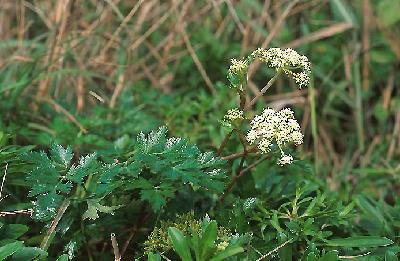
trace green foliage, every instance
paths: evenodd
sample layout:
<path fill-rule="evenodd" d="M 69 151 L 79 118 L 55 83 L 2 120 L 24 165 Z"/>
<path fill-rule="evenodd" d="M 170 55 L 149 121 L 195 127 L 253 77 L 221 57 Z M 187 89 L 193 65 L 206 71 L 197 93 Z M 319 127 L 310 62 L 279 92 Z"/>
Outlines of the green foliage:
<path fill-rule="evenodd" d="M 141 199 L 149 202 L 154 210 L 158 211 L 161 207 L 165 206 L 168 199 L 172 198 L 177 191 L 188 183 L 195 190 L 202 188 L 219 192 L 223 190 L 224 185 L 223 181 L 225 176 L 222 168 L 225 163 L 211 152 L 202 153 L 195 145 L 189 145 L 185 139 L 172 137 L 173 138 L 166 138 L 167 128 L 162 127 L 155 131 L 149 133 L 147 137 L 142 133 L 138 135 L 137 144 L 134 155 L 127 160 L 133 163 L 127 164 L 128 175 L 131 180 L 127 180 L 131 187 L 140 189 Z M 146 178 L 150 175 L 151 178 Z"/>
<path fill-rule="evenodd" d="M 348 247 L 375 247 L 392 245 L 393 243 L 394 242 L 384 237 L 368 236 L 355 236 L 353 237 L 346 238 L 340 239 L 332 239 L 327 241 L 327 245 L 331 246 Z"/>
<path fill-rule="evenodd" d="M 250 235 L 234 235 L 224 228 L 218 226 L 216 221 L 211 219 L 207 216 L 201 220 L 195 220 L 193 212 L 179 216 L 174 222 L 163 222 L 160 228 L 155 228 L 145 243 L 147 252 L 151 253 L 157 251 L 165 253 L 170 253 L 172 249 L 182 260 L 210 260 L 214 261 L 223 260 L 236 255 L 244 251 L 243 245 L 247 243 L 250 239 Z"/>
<path fill-rule="evenodd" d="M 179 233 L 189 234 L 193 233 L 199 235 L 203 234 L 204 225 L 209 223 L 209 219 L 207 216 L 202 220 L 196 219 L 193 211 L 179 215 L 177 215 L 174 221 L 166 220 L 168 221 L 161 221 L 160 227 L 155 227 L 148 237 L 144 244 L 147 252 L 165 252 L 171 250 L 173 245 L 170 238 L 168 234 L 168 230 L 171 226 L 180 231 Z M 217 231 L 216 240 L 219 241 L 223 241 L 233 236 L 227 229 L 222 226 L 220 226 Z"/>
<path fill-rule="evenodd" d="M 117 167 L 111 164 L 103 165 L 96 160 L 96 154 L 87 155 L 80 158 L 77 164 L 72 163 L 73 154 L 70 148 L 64 148 L 59 145 L 53 145 L 50 150 L 50 157 L 43 152 L 31 152 L 21 156 L 21 159 L 32 164 L 32 170 L 26 179 L 27 183 L 31 188 L 28 196 L 36 199 L 33 201 L 34 207 L 33 218 L 43 222 L 52 220 L 60 208 L 63 202 L 73 198 L 76 202 L 87 201 L 88 210 L 83 215 L 83 219 L 89 217 L 95 220 L 98 216 L 97 211 L 109 213 L 117 207 L 110 208 L 104 207 L 98 203 L 101 199 L 118 187 L 119 182 L 115 178 L 117 171 Z"/>
<path fill-rule="evenodd" d="M 399 79 L 399 0 L 365 1 L 334 0 L 326 1 L 300 1 L 294 6 L 288 1 L 165 1 L 156 6 L 153 1 L 143 1 L 135 7 L 128 1 L 100 1 L 94 0 L 62 6 L 55 0 L 48 4 L 17 2 L 0 6 L 0 19 L 3 23 L 0 47 L 0 172 L 1 182 L 0 260 L 114 260 L 109 234 L 116 234 L 123 260 L 305 260 L 398 260 L 400 249 L 399 150 L 398 145 Z M 286 106 L 292 107 L 301 126 L 304 142 L 299 149 L 287 148 L 295 159 L 291 165 L 276 166 L 276 155 L 262 155 L 245 138 L 251 117 L 260 114 L 261 108 L 270 107 L 276 110 Z M 264 42 L 270 47 L 291 46 L 313 62 L 310 87 L 295 92 L 295 82 L 275 74 L 272 61 L 251 54 Z M 221 121 L 228 110 L 237 107 L 244 110 L 242 119 L 221 129 Z M 274 85 L 248 109 L 240 108 L 256 96 L 269 79 L 275 79 Z M 289 65 L 289 59 L 283 68 L 292 76 L 302 70 Z M 234 132 L 224 146 L 220 146 L 229 130 Z M 225 72 L 231 58 L 236 59 L 231 71 Z M 60 19 L 42 16 L 62 12 Z M 258 67 L 254 59 L 259 59 L 268 65 Z M 176 30 L 181 24 L 186 26 L 182 34 Z"/>

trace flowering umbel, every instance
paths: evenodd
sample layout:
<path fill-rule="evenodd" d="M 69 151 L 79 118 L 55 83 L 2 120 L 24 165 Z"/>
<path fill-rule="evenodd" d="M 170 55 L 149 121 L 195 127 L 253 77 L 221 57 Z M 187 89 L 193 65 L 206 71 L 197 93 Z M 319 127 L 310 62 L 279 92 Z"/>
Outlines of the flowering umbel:
<path fill-rule="evenodd" d="M 263 111 L 261 115 L 256 115 L 251 122 L 251 128 L 248 132 L 246 138 L 250 144 L 256 143 L 259 150 L 264 153 L 268 153 L 275 142 L 281 152 L 281 158 L 278 162 L 279 165 L 284 165 L 292 163 L 293 159 L 291 155 L 286 155 L 282 149 L 290 143 L 294 143 L 295 145 L 299 145 L 303 143 L 303 136 L 300 131 L 300 127 L 294 116 L 292 109 L 286 108 L 278 111 L 268 108 Z"/>
<path fill-rule="evenodd" d="M 306 56 L 298 54 L 294 49 L 288 48 L 283 50 L 279 48 L 271 48 L 267 50 L 260 48 L 252 52 L 251 57 L 254 59 L 258 59 L 267 64 L 269 67 L 276 68 L 276 70 L 283 70 L 284 73 L 292 77 L 300 88 L 307 86 L 309 84 L 311 71 L 311 65 Z"/>
<path fill-rule="evenodd" d="M 231 87 L 237 88 L 241 87 L 244 82 L 246 82 L 247 73 L 250 63 L 256 59 L 257 59 L 264 63 L 270 68 L 274 68 L 278 71 L 283 71 L 287 75 L 293 78 L 299 87 L 300 88 L 308 86 L 310 80 L 311 70 L 311 65 L 307 57 L 299 54 L 294 50 L 290 48 L 285 49 L 275 48 L 266 49 L 260 48 L 251 53 L 246 59 L 240 60 L 232 59 L 230 67 L 228 71 L 228 78 L 231 84 Z"/>

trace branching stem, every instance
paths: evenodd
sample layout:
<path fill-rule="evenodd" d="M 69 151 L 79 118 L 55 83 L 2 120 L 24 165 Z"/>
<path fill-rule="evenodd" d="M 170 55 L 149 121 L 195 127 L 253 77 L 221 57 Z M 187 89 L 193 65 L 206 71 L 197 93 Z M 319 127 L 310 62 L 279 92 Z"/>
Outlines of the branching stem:
<path fill-rule="evenodd" d="M 245 106 L 244 111 L 247 111 L 251 109 L 254 104 L 258 101 L 272 85 L 280 75 L 282 72 L 283 71 L 279 70 L 277 72 L 268 82 L 261 90 L 259 93 L 257 93 L 255 97 Z"/>
<path fill-rule="evenodd" d="M 228 142 L 234 131 L 235 130 L 231 130 L 225 137 L 220 146 L 218 150 L 217 151 L 217 155 L 220 156 L 223 149 L 226 145 Z"/>
<path fill-rule="evenodd" d="M 261 163 L 265 160 L 271 158 L 271 156 L 273 155 L 269 154 L 258 160 L 241 171 L 235 176 L 232 179 L 225 190 L 223 194 L 219 199 L 221 203 L 223 202 L 226 196 L 232 189 L 236 183 L 239 179 L 241 177 L 247 172 L 255 167 Z"/>

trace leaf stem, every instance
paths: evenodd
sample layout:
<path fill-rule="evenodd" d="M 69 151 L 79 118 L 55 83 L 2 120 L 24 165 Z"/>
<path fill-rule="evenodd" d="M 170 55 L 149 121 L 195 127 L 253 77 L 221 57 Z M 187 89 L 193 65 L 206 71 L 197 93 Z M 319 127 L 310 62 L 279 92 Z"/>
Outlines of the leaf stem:
<path fill-rule="evenodd" d="M 226 156 L 222 156 L 221 159 L 226 160 L 231 160 L 236 159 L 241 157 L 245 154 L 244 151 L 242 152 L 234 153 Z M 255 153 L 257 149 L 257 148 L 255 145 L 254 147 L 246 148 L 247 152 L 247 154 Z"/>
<path fill-rule="evenodd" d="M 218 149 L 216 154 L 219 156 L 220 156 L 223 149 L 225 147 L 229 140 L 235 130 L 234 129 L 232 130 L 226 135 L 219 148 Z"/>
<path fill-rule="evenodd" d="M 262 97 L 265 93 L 272 85 L 280 75 L 282 72 L 282 70 L 278 70 L 276 73 L 268 82 L 261 90 L 259 93 L 257 93 L 255 97 L 245 106 L 244 111 L 247 111 L 251 109 L 254 104 L 258 101 L 258 99 Z"/>

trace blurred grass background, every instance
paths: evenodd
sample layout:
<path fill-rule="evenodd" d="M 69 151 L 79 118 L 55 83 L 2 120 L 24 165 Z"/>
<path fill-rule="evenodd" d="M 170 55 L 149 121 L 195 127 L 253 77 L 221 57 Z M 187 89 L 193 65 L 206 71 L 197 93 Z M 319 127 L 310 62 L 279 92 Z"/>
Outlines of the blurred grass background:
<path fill-rule="evenodd" d="M 174 134 L 184 136 L 204 147 L 216 147 L 223 137 L 219 121 L 227 110 L 236 106 L 236 95 L 227 87 L 226 72 L 231 58 L 242 58 L 258 47 L 290 47 L 307 56 L 312 63 L 313 77 L 311 86 L 298 91 L 294 83 L 282 78 L 259 105 L 258 110 L 266 105 L 276 107 L 291 106 L 300 116 L 305 139 L 301 157 L 312 160 L 317 175 L 326 178 L 333 189 L 352 191 L 359 189 L 383 196 L 390 190 L 399 192 L 400 104 L 399 92 L 400 30 L 400 2 L 396 0 L 264 0 L 142 0 L 134 1 L 112 0 L 0 0 L 0 67 L 1 127 L 11 133 L 15 143 L 48 145 L 55 140 L 61 143 L 74 145 L 75 151 L 89 151 L 92 147 L 101 148 L 124 135 L 131 136 L 166 123 Z M 255 95 L 268 80 L 271 72 L 255 65 L 249 80 L 250 95 Z"/>

